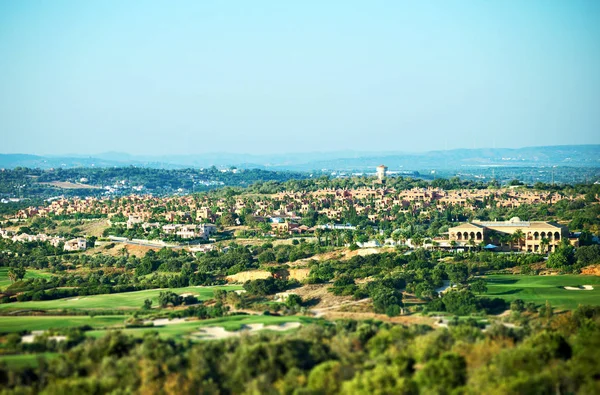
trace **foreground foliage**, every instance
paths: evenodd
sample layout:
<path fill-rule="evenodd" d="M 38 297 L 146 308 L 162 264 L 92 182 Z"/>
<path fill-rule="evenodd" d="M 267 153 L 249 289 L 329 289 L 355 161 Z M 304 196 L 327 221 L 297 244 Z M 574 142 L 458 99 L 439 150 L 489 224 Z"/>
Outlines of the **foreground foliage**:
<path fill-rule="evenodd" d="M 541 317 L 526 321 L 522 327 L 513 329 L 498 325 L 483 332 L 476 326 L 467 322 L 436 330 L 423 326 L 406 327 L 375 322 L 338 321 L 334 323 L 307 326 L 288 336 L 261 335 L 193 344 L 161 339 L 151 332 L 142 338 L 133 338 L 117 332 L 96 340 L 90 339 L 49 362 L 41 359 L 33 369 L 5 364 L 0 370 L 0 382 L 4 393 L 122 393 L 154 393 L 177 394 L 205 393 L 290 394 L 340 394 L 495 393 L 599 393 L 600 357 L 597 352 L 600 346 L 600 308 L 581 307 L 570 313 L 556 315 L 549 319 Z"/>

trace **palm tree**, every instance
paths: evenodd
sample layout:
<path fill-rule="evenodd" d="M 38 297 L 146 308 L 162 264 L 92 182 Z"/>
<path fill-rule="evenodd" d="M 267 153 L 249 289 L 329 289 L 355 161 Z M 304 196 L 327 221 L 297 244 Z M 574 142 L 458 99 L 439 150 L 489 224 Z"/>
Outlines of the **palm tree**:
<path fill-rule="evenodd" d="M 471 250 L 475 247 L 476 243 L 475 244 L 475 239 L 469 239 L 469 247 L 471 247 Z"/>
<path fill-rule="evenodd" d="M 322 232 L 320 228 L 316 228 L 318 229 L 315 229 L 314 233 L 317 239 L 318 244 L 320 247 L 321 243 L 321 238 Z"/>
<path fill-rule="evenodd" d="M 513 234 L 514 241 L 516 241 L 519 248 L 520 250 L 521 248 L 521 241 L 524 241 L 525 237 L 525 235 L 522 231 L 521 229 L 517 229 Z"/>
<path fill-rule="evenodd" d="M 550 243 L 550 240 L 547 238 L 542 238 L 542 240 L 540 242 L 540 246 L 541 252 L 542 254 L 546 253 L 548 247 Z"/>

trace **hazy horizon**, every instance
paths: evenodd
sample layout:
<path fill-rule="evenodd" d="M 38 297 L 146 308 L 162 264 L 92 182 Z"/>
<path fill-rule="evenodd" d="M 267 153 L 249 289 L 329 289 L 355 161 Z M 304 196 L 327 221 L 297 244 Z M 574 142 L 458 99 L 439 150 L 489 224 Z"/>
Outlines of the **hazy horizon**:
<path fill-rule="evenodd" d="M 263 1 L 221 3 L 184 1 L 172 4 L 157 1 L 137 2 L 84 2 L 61 0 L 49 3 L 8 1 L 0 3 L 0 92 L 0 152 L 45 155 L 95 155 L 112 152 L 143 156 L 192 155 L 223 153 L 257 155 L 328 152 L 413 153 L 464 148 L 518 148 L 536 146 L 600 144 L 600 2 L 581 0 L 568 1 L 438 2 L 304 2 L 295 4 Z"/>
<path fill-rule="evenodd" d="M 125 151 L 115 151 L 117 150 L 98 152 L 62 152 L 46 154 L 42 154 L 34 152 L 0 152 L 0 154 L 11 155 L 11 154 L 20 155 L 18 154 L 51 157 L 95 157 L 115 155 L 125 156 L 129 156 L 137 158 L 168 157 L 204 155 L 237 155 L 263 157 L 270 156 L 301 155 L 306 154 L 310 155 L 327 154 L 344 154 L 361 156 L 370 155 L 376 156 L 397 155 L 415 155 L 424 154 L 432 152 L 438 152 L 464 150 L 516 150 L 532 148 L 557 147 L 567 147 L 580 146 L 585 147 L 600 146 L 600 144 L 593 143 L 589 144 L 568 144 L 527 146 L 519 147 L 489 147 L 469 148 L 469 147 L 446 149 L 437 149 L 413 151 L 367 150 L 337 150 L 333 149 L 328 151 L 320 150 L 288 152 L 266 153 L 238 152 L 216 151 L 176 154 L 178 153 L 163 153 L 159 154 L 137 153 L 132 153 Z"/>

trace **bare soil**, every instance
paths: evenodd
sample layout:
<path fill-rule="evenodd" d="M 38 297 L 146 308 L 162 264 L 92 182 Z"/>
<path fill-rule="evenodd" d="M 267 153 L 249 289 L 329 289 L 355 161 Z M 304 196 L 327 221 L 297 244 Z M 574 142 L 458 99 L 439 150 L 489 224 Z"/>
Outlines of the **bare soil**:
<path fill-rule="evenodd" d="M 51 181 L 53 182 L 48 182 L 38 183 L 41 185 L 47 185 L 63 189 L 99 189 L 103 188 L 101 186 L 97 186 L 84 184 L 67 182 L 63 181 Z"/>

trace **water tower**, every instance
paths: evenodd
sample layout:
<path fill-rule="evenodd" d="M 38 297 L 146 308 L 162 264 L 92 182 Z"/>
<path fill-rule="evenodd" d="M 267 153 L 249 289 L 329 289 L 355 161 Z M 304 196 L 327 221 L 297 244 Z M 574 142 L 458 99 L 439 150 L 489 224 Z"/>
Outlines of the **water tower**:
<path fill-rule="evenodd" d="M 385 179 L 388 168 L 386 166 L 382 165 L 381 165 L 377 167 L 377 176 L 379 180 L 379 181 L 383 181 Z"/>

